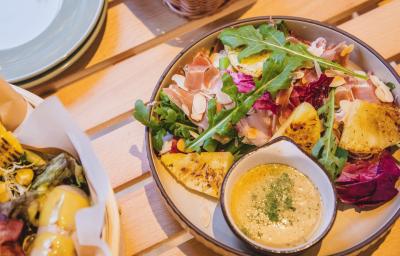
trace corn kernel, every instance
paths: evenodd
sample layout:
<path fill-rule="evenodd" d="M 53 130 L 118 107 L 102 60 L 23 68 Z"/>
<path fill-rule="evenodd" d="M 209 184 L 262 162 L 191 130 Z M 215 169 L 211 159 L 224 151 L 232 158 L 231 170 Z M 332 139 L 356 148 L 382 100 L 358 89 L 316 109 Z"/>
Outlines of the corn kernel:
<path fill-rule="evenodd" d="M 10 196 L 9 192 L 7 188 L 7 184 L 4 182 L 0 181 L 0 203 L 4 203 L 10 200 Z"/>
<path fill-rule="evenodd" d="M 32 182 L 33 176 L 34 175 L 33 170 L 28 168 L 24 168 L 17 171 L 16 178 L 15 176 L 17 183 L 19 183 L 21 185 L 28 185 Z"/>

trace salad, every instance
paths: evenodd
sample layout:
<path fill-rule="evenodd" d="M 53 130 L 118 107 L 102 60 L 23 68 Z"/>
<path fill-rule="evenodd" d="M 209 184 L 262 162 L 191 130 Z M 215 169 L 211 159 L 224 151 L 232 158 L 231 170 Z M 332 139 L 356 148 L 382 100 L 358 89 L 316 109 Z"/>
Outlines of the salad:
<path fill-rule="evenodd" d="M 283 21 L 262 24 L 257 27 L 250 25 L 225 29 L 220 33 L 218 42 L 210 49 L 200 49 L 191 62 L 186 64 L 182 70 L 172 76 L 169 86 L 160 90 L 157 100 L 146 105 L 140 99 L 135 103 L 134 118 L 150 129 L 153 147 L 166 168 L 185 186 L 213 197 L 218 197 L 220 185 L 224 175 L 235 159 L 279 136 L 288 136 L 305 151 L 319 161 L 336 185 L 339 199 L 344 203 L 362 207 L 376 206 L 390 200 L 398 193 L 395 184 L 400 175 L 398 163 L 400 159 L 400 111 L 391 92 L 394 87 L 393 83 L 383 81 L 370 70 L 364 71 L 349 59 L 355 45 L 343 42 L 334 45 L 321 36 L 310 42 L 291 32 Z"/>
<path fill-rule="evenodd" d="M 10 255 L 78 255 L 72 238 L 76 229 L 75 222 L 75 214 L 82 208 L 89 207 L 90 201 L 88 185 L 81 165 L 78 160 L 60 150 L 55 150 L 51 152 L 30 149 L 20 144 L 16 137 L 0 123 L 0 254 L 5 256 Z"/>

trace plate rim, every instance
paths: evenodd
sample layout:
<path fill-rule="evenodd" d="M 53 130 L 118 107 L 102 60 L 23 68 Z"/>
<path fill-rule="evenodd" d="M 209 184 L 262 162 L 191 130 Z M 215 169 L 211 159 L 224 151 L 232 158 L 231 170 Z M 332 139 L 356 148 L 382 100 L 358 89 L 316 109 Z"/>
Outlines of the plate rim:
<path fill-rule="evenodd" d="M 65 71 L 83 57 L 84 55 L 94 43 L 99 35 L 104 25 L 107 15 L 108 2 L 105 2 L 99 19 L 96 24 L 94 28 L 83 43 L 72 53 L 64 60 L 51 68 L 35 76 L 30 77 L 24 80 L 18 82 L 14 82 L 13 84 L 24 89 L 29 89 L 34 87 L 39 86 L 43 83 L 48 81 Z"/>
<path fill-rule="evenodd" d="M 29 73 L 15 76 L 10 79 L 5 79 L 10 83 L 19 83 L 30 79 L 40 75 L 50 70 L 70 57 L 78 49 L 82 46 L 92 33 L 99 21 L 104 7 L 107 3 L 107 0 L 95 0 L 97 1 L 95 14 L 91 20 L 89 26 L 87 26 L 84 32 L 80 34 L 79 39 L 72 44 L 63 54 L 60 54 L 51 61 L 46 64 L 42 66 L 31 70 Z M 47 27 L 41 34 L 46 31 L 47 31 Z M 64 4 L 64 2 L 61 3 Z M 29 42 L 26 43 L 29 44 Z"/>
<path fill-rule="evenodd" d="M 333 30 L 353 40 L 363 46 L 371 53 L 387 68 L 400 85 L 400 77 L 394 69 L 377 51 L 357 37 L 335 26 L 311 19 L 294 16 L 274 15 L 268 16 L 260 16 L 233 21 L 218 27 L 205 34 L 181 50 L 165 69 L 157 82 L 156 86 L 153 90 L 150 100 L 150 103 L 154 101 L 161 87 L 162 82 L 172 67 L 182 56 L 185 53 L 199 42 L 214 33 L 220 31 L 225 28 L 253 21 L 282 20 L 286 20 L 299 21 L 316 25 Z M 218 241 L 201 230 L 190 221 L 175 205 L 170 198 L 162 185 L 154 164 L 151 143 L 150 130 L 147 126 L 145 129 L 145 137 L 146 151 L 152 175 L 163 198 L 167 205 L 173 212 L 173 216 L 179 218 L 179 223 L 183 224 L 193 232 L 215 246 L 225 251 L 239 255 L 248 256 L 250 254 L 224 244 Z M 343 251 L 333 254 L 334 255 L 346 255 L 362 248 L 374 241 L 388 230 L 400 216 L 400 209 L 398 209 L 391 219 L 384 224 L 381 228 L 370 236 L 365 240 Z"/>

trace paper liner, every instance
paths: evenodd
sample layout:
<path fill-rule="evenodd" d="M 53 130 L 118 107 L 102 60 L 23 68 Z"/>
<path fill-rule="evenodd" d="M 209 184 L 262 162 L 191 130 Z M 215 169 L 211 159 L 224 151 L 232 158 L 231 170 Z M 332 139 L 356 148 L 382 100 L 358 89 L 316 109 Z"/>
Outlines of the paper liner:
<path fill-rule="evenodd" d="M 92 206 L 79 211 L 76 216 L 76 224 L 77 228 L 75 236 L 79 245 L 77 250 L 80 255 L 93 255 L 93 248 L 99 255 L 112 255 L 105 241 L 101 239 L 104 222 L 106 201 L 109 191 L 111 191 L 106 172 L 95 155 L 88 138 L 74 122 L 60 102 L 55 96 L 48 98 L 41 104 L 33 110 L 24 122 L 20 125 L 15 133 L 22 144 L 38 148 L 57 148 L 62 149 L 74 156 L 79 158 L 85 170 L 85 174 L 91 191 Z"/>

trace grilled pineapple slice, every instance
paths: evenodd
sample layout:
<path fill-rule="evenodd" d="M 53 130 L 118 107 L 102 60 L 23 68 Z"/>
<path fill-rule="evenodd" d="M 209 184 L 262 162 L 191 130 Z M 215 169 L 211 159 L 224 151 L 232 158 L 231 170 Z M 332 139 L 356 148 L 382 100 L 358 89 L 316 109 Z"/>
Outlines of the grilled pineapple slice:
<path fill-rule="evenodd" d="M 204 152 L 202 153 L 190 153 L 186 154 L 180 153 L 168 153 L 161 156 L 161 161 L 170 173 L 181 183 L 188 188 L 208 195 L 217 198 L 219 197 L 220 189 L 224 176 L 233 163 L 234 159 L 233 155 L 229 152 Z"/>
<path fill-rule="evenodd" d="M 390 146 L 400 143 L 400 111 L 394 107 L 357 100 L 349 103 L 345 110 L 346 115 L 344 119 L 344 125 L 342 135 L 339 144 L 339 146 L 353 153 L 378 153 Z"/>
<path fill-rule="evenodd" d="M 16 161 L 19 161 L 20 157 L 22 156 L 24 152 L 22 147 L 21 145 L 17 139 L 12 133 L 12 132 L 7 131 L 4 126 L 0 123 L 0 167 L 4 168 Z"/>
<path fill-rule="evenodd" d="M 310 154 L 312 148 L 317 142 L 319 140 L 322 129 L 322 125 L 317 112 L 311 104 L 304 102 L 295 108 L 295 109 L 289 117 L 278 130 L 274 135 L 272 139 L 281 136 L 286 136 L 290 138 L 294 141 L 304 150 Z"/>

